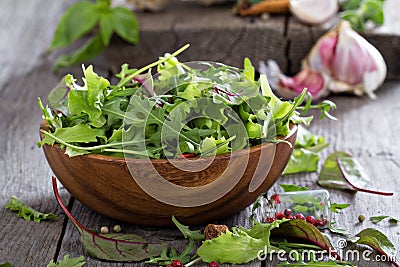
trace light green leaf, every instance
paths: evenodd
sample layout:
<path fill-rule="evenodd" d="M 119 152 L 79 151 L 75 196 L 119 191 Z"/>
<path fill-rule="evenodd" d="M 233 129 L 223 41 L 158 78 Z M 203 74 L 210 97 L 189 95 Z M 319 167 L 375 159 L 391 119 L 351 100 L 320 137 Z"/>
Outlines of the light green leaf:
<path fill-rule="evenodd" d="M 133 12 L 128 9 L 124 7 L 116 7 L 111 10 L 112 14 L 114 30 L 119 36 L 128 42 L 134 44 L 138 43 L 139 37 L 139 30 L 137 21 L 135 16 Z"/>
<path fill-rule="evenodd" d="M 63 259 L 55 263 L 54 260 L 50 261 L 47 267 L 80 267 L 84 266 L 86 262 L 85 261 L 84 256 L 82 256 L 75 258 L 70 258 L 70 254 L 66 254 Z"/>
<path fill-rule="evenodd" d="M 246 57 L 244 60 L 244 70 L 243 72 L 250 81 L 254 81 L 255 77 L 255 69 L 252 64 L 249 58 Z"/>
<path fill-rule="evenodd" d="M 50 49 L 53 49 L 67 46 L 71 44 L 75 41 L 94 28 L 99 19 L 99 13 L 97 9 L 97 5 L 95 3 L 87 1 L 81 1 L 73 5 L 68 8 L 61 18 L 57 27 L 51 44 Z"/>
<path fill-rule="evenodd" d="M 331 211 L 335 213 L 338 213 L 339 210 L 342 210 L 349 207 L 351 205 L 349 204 L 344 204 L 332 203 L 330 207 L 331 207 Z"/>
<path fill-rule="evenodd" d="M 397 251 L 396 247 L 393 244 L 383 233 L 375 229 L 371 228 L 368 228 L 363 230 L 355 236 L 357 236 L 361 238 L 355 243 L 360 244 L 367 245 L 374 249 L 379 253 L 387 256 L 391 259 L 394 259 L 396 257 Z"/>
<path fill-rule="evenodd" d="M 289 192 L 304 191 L 311 190 L 307 187 L 303 186 L 299 186 L 292 184 L 280 184 L 280 186 L 284 191 L 285 192 Z"/>
<path fill-rule="evenodd" d="M 318 167 L 319 155 L 316 153 L 303 148 L 297 148 L 295 149 L 294 149 L 289 161 L 283 173 L 283 175 L 285 175 L 303 172 L 314 172 L 318 170 Z"/>
<path fill-rule="evenodd" d="M 70 143 L 83 143 L 98 142 L 97 138 L 105 138 L 105 129 L 99 128 L 92 128 L 87 124 L 77 124 L 76 126 L 70 127 L 59 128 L 52 134 L 65 142 Z"/>
<path fill-rule="evenodd" d="M 13 211 L 18 211 L 18 217 L 23 219 L 27 221 L 41 222 L 43 220 L 57 220 L 57 216 L 53 213 L 50 213 L 46 214 L 38 211 L 30 207 L 14 196 L 12 196 L 11 199 L 8 204 L 5 205 L 5 209 L 6 208 Z"/>
<path fill-rule="evenodd" d="M 242 230 L 237 229 L 232 232 L 228 230 L 216 238 L 209 240 L 204 241 L 197 251 L 197 255 L 201 257 L 204 262 L 208 262 L 215 261 L 220 263 L 224 263 L 241 264 L 249 262 L 257 258 L 259 251 L 265 249 L 266 243 L 260 239 L 254 238 Z"/>

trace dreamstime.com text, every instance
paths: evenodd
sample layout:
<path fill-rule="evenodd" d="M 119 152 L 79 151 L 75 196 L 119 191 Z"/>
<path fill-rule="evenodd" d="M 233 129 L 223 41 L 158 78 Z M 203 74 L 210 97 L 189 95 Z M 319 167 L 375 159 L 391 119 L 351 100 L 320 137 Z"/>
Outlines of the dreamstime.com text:
<path fill-rule="evenodd" d="M 346 240 L 341 240 L 337 243 L 341 245 L 338 250 L 330 248 L 327 250 L 316 251 L 314 250 L 304 250 L 300 252 L 296 250 L 292 250 L 288 252 L 284 250 L 277 250 L 271 249 L 266 246 L 264 249 L 259 251 L 257 256 L 260 261 L 272 261 L 277 258 L 280 261 L 296 261 L 299 259 L 314 259 L 317 261 L 322 261 L 326 260 L 326 255 L 338 255 L 343 261 L 354 262 L 358 262 L 362 261 L 369 262 L 389 262 L 396 261 L 395 257 L 391 257 L 386 255 L 379 255 L 375 254 L 372 250 L 365 250 L 361 251 L 357 250 L 348 250 L 344 251 L 342 248 L 347 247 L 343 244 Z M 330 256 L 331 259 L 335 259 L 335 257 Z"/>

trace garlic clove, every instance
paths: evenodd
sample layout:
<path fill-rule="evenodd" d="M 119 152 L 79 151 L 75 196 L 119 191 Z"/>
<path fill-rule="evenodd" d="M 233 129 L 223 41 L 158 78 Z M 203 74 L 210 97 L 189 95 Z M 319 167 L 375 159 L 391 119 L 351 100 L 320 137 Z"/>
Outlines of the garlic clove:
<path fill-rule="evenodd" d="M 350 25 L 347 21 L 342 21 L 338 27 L 338 39 L 334 55 L 331 66 L 332 74 L 331 72 L 332 77 L 335 82 L 330 86 L 330 90 L 334 92 L 351 91 L 361 95 L 365 93 L 374 99 L 373 91 L 377 89 L 385 80 L 387 69 L 384 59 L 378 50 L 364 38 L 352 29 Z M 345 90 L 346 86 L 339 85 L 341 81 L 347 84 L 347 90 Z"/>
<path fill-rule="evenodd" d="M 338 5 L 337 0 L 289 0 L 289 9 L 291 13 L 295 16 L 301 21 L 308 24 L 320 24 L 327 21 L 331 18 L 337 13 L 338 9 Z"/>
<path fill-rule="evenodd" d="M 316 71 L 314 71 L 306 67 L 293 77 L 288 77 L 284 75 L 281 75 L 281 78 L 276 89 L 278 94 L 279 95 L 285 98 L 291 99 L 296 96 L 300 94 L 304 88 L 307 88 L 307 92 L 311 93 L 313 100 L 316 100 L 326 96 L 329 94 L 328 88 L 329 80 L 328 76 Z"/>

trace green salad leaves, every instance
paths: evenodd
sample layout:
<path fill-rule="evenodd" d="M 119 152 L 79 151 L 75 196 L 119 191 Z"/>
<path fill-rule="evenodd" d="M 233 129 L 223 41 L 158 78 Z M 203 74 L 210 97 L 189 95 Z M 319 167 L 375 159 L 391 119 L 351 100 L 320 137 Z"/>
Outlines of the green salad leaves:
<path fill-rule="evenodd" d="M 39 98 L 38 102 L 49 129 L 41 131 L 44 137 L 38 146 L 60 144 L 69 156 L 73 156 L 92 153 L 139 158 L 176 158 L 183 155 L 197 156 L 226 153 L 266 142 L 285 142 L 276 138 L 287 135 L 290 131 L 291 124 L 304 123 L 308 124 L 313 117 L 301 117 L 300 110 L 304 115 L 308 108 L 320 108 L 322 113 L 327 114 L 330 108 L 336 108 L 329 102 L 323 102 L 319 105 L 299 106 L 306 100 L 308 104 L 311 98 L 304 89 L 301 95 L 291 101 L 282 101 L 275 96 L 269 86 L 266 77 L 262 75 L 259 80 L 255 80 L 254 68 L 249 60 L 245 59 L 244 70 L 218 63 L 200 62 L 188 64 L 180 63 L 175 56 L 187 48 L 188 44 L 173 54 L 167 54 L 159 60 L 140 69 L 130 69 L 125 63 L 121 68 L 116 85 L 112 85 L 107 79 L 96 74 L 92 66 L 83 69 L 83 85 L 79 85 L 73 75 L 67 75 L 48 96 L 49 107 L 43 105 Z M 157 75 L 151 76 L 151 68 L 157 68 Z M 319 141 L 309 141 L 316 145 L 321 145 Z"/>
<path fill-rule="evenodd" d="M 6 208 L 10 210 L 18 212 L 17 217 L 22 218 L 27 221 L 41 222 L 43 220 L 57 220 L 57 216 L 53 213 L 49 213 L 47 214 L 40 212 L 36 210 L 24 203 L 16 197 L 12 196 L 8 204 L 5 205 L 5 209 Z"/>

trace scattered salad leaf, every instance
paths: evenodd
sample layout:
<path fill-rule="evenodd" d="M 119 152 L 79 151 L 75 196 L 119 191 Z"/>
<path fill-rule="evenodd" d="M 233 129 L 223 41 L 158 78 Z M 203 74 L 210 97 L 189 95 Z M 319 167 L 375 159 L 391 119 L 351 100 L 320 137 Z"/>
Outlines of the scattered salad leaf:
<path fill-rule="evenodd" d="M 292 184 L 280 184 L 280 186 L 284 191 L 285 192 L 291 192 L 300 191 L 304 191 L 311 190 L 307 187 L 303 186 L 299 186 Z"/>
<path fill-rule="evenodd" d="M 50 46 L 47 52 L 51 52 L 56 49 L 68 46 L 72 44 L 79 39 L 91 33 L 97 26 L 99 29 L 99 33 L 95 34 L 81 47 L 70 54 L 60 56 L 55 64 L 55 68 L 65 67 L 80 63 L 96 56 L 102 52 L 105 47 L 109 45 L 112 36 L 114 32 L 129 43 L 136 44 L 139 38 L 139 32 L 137 20 L 133 12 L 124 7 L 111 8 L 111 1 L 97 0 L 96 2 L 84 1 L 80 1 L 68 8 L 60 19 L 56 29 Z"/>
<path fill-rule="evenodd" d="M 55 263 L 54 260 L 50 261 L 47 267 L 80 267 L 85 265 L 85 261 L 84 256 L 82 256 L 75 258 L 70 258 L 70 254 L 66 254 L 63 259 Z"/>
<path fill-rule="evenodd" d="M 395 218 L 387 215 L 383 215 L 385 216 L 374 216 L 370 217 L 370 221 L 375 224 L 376 224 L 387 218 L 389 218 L 389 222 L 395 224 L 397 224 L 398 220 L 398 219 Z"/>
<path fill-rule="evenodd" d="M 307 150 L 303 148 L 298 148 L 300 149 L 294 149 L 289 161 L 283 172 L 283 175 L 293 174 L 303 172 L 314 172 L 318 170 L 319 155 L 317 153 Z"/>
<path fill-rule="evenodd" d="M 26 220 L 27 221 L 41 222 L 43 220 L 57 220 L 57 216 L 53 213 L 50 213 L 46 214 L 38 211 L 30 207 L 14 196 L 12 196 L 8 204 L 5 205 L 5 209 L 6 208 L 13 211 L 18 211 L 18 212 L 17 216 Z"/>
<path fill-rule="evenodd" d="M 197 255 L 201 257 L 204 262 L 208 262 L 215 261 L 220 263 L 224 263 L 241 264 L 249 262 L 257 258 L 259 251 L 265 250 L 266 244 L 263 240 L 251 237 L 251 236 L 241 229 L 234 228 L 232 232 L 228 230 L 225 234 L 220 235 L 219 237 L 209 240 L 204 241 L 197 251 Z"/>
<path fill-rule="evenodd" d="M 150 257 L 150 260 L 146 261 L 146 263 L 149 263 L 161 265 L 167 265 L 171 264 L 173 260 L 178 260 L 185 264 L 191 261 L 191 256 L 194 252 L 196 248 L 193 239 L 189 237 L 188 240 L 189 242 L 180 254 L 177 253 L 174 247 L 170 247 L 168 253 L 168 248 L 163 249 L 160 256 L 158 257 Z"/>
<path fill-rule="evenodd" d="M 326 143 L 324 137 L 318 136 L 313 134 L 308 130 L 302 126 L 298 124 L 298 129 L 296 141 L 295 148 L 285 169 L 282 175 L 285 175 L 303 172 L 314 172 L 318 170 L 318 164 L 320 157 L 318 153 L 330 145 Z"/>
<path fill-rule="evenodd" d="M 173 215 L 172 220 L 177 228 L 179 229 L 184 236 L 186 238 L 190 238 L 194 240 L 195 241 L 201 241 L 205 239 L 204 234 L 200 233 L 200 231 L 199 230 L 195 231 L 190 230 L 189 227 L 182 224 L 174 217 Z"/>
<path fill-rule="evenodd" d="M 351 205 L 349 204 L 344 204 L 332 203 L 330 207 L 332 212 L 337 213 L 340 211 L 338 210 L 342 210 L 349 207 Z"/>
<path fill-rule="evenodd" d="M 388 196 L 392 196 L 394 194 L 390 192 L 385 192 L 373 190 L 368 189 L 360 187 L 358 184 L 358 182 L 363 175 L 362 172 L 362 168 L 360 164 L 351 157 L 338 157 L 337 160 L 338 165 L 341 172 L 344 178 L 348 184 L 356 190 L 364 192 L 369 193 Z"/>
<path fill-rule="evenodd" d="M 375 229 L 371 228 L 368 228 L 363 230 L 355 236 L 361 237 L 359 239 L 356 243 L 359 244 L 368 245 L 379 253 L 383 255 L 387 256 L 388 259 L 392 259 L 392 263 L 396 266 L 399 266 L 395 259 L 397 253 L 397 249 L 396 248 L 388 238 L 381 232 Z"/>
<path fill-rule="evenodd" d="M 364 32 L 366 23 L 371 22 L 377 26 L 381 26 L 384 21 L 384 12 L 383 5 L 386 0 L 342 0 L 344 1 L 339 1 L 342 12 L 340 14 L 341 18 L 345 20 L 349 21 L 353 29 L 357 31 Z"/>
<path fill-rule="evenodd" d="M 349 154 L 345 152 L 339 151 L 340 152 L 335 152 L 329 155 L 325 161 L 322 169 L 320 173 L 318 182 L 321 186 L 329 188 L 352 190 L 353 191 L 359 191 L 376 194 L 390 196 L 394 194 L 392 193 L 382 192 L 371 190 L 365 188 L 370 180 L 360 163 L 354 158 Z"/>
<path fill-rule="evenodd" d="M 56 197 L 57 201 L 67 216 L 75 226 L 81 236 L 82 245 L 85 251 L 91 256 L 95 258 L 112 261 L 118 261 L 122 262 L 137 261 L 148 259 L 153 256 L 158 256 L 167 247 L 167 243 L 154 243 L 148 242 L 138 235 L 132 234 L 98 234 L 88 229 L 75 219 L 65 206 L 61 199 L 58 191 L 56 178 L 52 177 L 53 186 L 53 190 Z"/>
<path fill-rule="evenodd" d="M 348 230 L 340 228 L 335 228 L 331 226 L 329 228 L 330 232 L 341 235 L 348 237 L 352 236 L 351 235 L 351 234 Z"/>
<path fill-rule="evenodd" d="M 10 263 L 7 262 L 3 264 L 0 264 L 0 267 L 13 267 L 15 266 Z"/>

